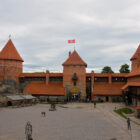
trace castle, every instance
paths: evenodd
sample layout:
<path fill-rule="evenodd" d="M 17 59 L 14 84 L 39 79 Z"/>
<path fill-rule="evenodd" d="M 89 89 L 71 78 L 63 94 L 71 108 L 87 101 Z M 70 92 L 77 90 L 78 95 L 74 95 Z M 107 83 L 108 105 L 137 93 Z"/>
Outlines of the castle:
<path fill-rule="evenodd" d="M 20 85 L 24 85 L 22 89 L 23 93 L 27 94 L 29 93 L 37 97 L 60 96 L 58 97 L 65 96 L 69 100 L 90 100 L 107 101 L 105 102 L 112 101 L 122 101 L 124 96 L 128 98 L 129 101 L 134 103 L 136 106 L 140 105 L 140 45 L 135 53 L 130 60 L 131 60 L 132 64 L 132 70 L 129 74 L 127 73 L 94 73 L 93 71 L 90 73 L 86 73 L 86 69 L 87 65 L 82 59 L 79 55 L 76 50 L 68 54 L 67 60 L 63 62 L 62 67 L 63 65 L 63 73 L 52 73 L 47 70 L 43 73 L 23 73 L 23 62 L 24 62 L 22 58 L 16 49 L 13 43 L 10 39 L 4 47 L 0 52 L 0 81 L 8 79 L 15 79 Z"/>

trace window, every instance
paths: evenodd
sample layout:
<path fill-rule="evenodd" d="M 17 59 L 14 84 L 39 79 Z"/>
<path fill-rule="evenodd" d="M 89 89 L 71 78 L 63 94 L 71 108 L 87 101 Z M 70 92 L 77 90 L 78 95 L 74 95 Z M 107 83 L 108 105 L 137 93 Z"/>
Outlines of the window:
<path fill-rule="evenodd" d="M 113 83 L 118 82 L 127 82 L 127 79 L 124 77 L 112 77 L 112 82 L 115 82 Z"/>
<path fill-rule="evenodd" d="M 49 81 L 52 82 L 62 82 L 63 81 L 63 77 L 59 76 L 57 77 L 49 77 Z"/>
<path fill-rule="evenodd" d="M 76 86 L 76 81 L 74 81 L 74 86 Z"/>
<path fill-rule="evenodd" d="M 94 77 L 94 82 L 108 82 L 108 80 L 109 82 L 108 77 Z"/>

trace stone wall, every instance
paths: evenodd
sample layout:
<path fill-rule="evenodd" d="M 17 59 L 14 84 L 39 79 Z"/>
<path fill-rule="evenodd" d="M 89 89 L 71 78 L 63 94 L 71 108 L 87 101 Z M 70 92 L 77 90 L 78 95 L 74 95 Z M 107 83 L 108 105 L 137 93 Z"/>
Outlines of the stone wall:
<path fill-rule="evenodd" d="M 0 93 L 1 95 L 6 93 L 7 94 L 8 93 L 15 94 L 19 92 L 19 84 L 15 81 L 17 80 L 11 79 L 7 79 L 9 80 L 5 80 L 1 82 L 0 83 Z"/>

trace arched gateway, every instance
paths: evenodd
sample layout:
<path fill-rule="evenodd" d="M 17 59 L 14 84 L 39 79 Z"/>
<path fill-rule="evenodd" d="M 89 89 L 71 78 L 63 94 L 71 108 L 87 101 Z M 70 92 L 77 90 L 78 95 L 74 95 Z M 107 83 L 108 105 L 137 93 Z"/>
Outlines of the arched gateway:
<path fill-rule="evenodd" d="M 79 88 L 75 86 L 71 88 L 69 92 L 68 99 L 70 101 L 80 101 L 81 92 Z"/>

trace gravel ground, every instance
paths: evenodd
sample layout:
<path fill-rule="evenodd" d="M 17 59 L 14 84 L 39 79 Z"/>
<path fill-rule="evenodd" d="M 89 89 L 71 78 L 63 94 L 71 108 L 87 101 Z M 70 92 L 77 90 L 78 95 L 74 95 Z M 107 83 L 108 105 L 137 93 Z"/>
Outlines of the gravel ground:
<path fill-rule="evenodd" d="M 25 140 L 25 126 L 28 120 L 31 122 L 33 129 L 33 139 L 36 140 L 110 140 L 114 138 L 117 140 L 131 140 L 132 132 L 127 130 L 126 120 L 123 119 L 113 112 L 113 108 L 116 106 L 120 106 L 123 104 L 114 104 L 110 103 L 98 104 L 96 108 L 93 107 L 93 104 L 89 103 L 68 103 L 70 104 L 60 105 L 56 105 L 57 111 L 49 111 L 50 105 L 44 104 L 38 104 L 34 106 L 17 108 L 0 108 L 0 140 Z M 42 111 L 46 112 L 46 117 L 42 117 L 41 114 Z"/>

